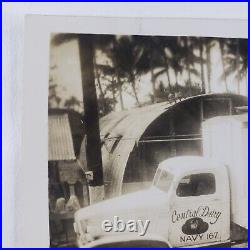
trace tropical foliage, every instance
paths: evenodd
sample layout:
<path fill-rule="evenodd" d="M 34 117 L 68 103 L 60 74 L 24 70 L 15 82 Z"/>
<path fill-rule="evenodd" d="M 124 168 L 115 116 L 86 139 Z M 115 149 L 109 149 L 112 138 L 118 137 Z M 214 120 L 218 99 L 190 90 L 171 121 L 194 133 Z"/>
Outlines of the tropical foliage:
<path fill-rule="evenodd" d="M 114 110 L 117 104 L 119 104 L 120 109 L 126 109 L 124 102 L 124 95 L 131 95 L 135 102 L 135 106 L 141 106 L 149 103 L 144 100 L 140 100 L 139 89 L 140 79 L 146 75 L 150 76 L 151 91 L 150 96 L 151 103 L 166 101 L 171 101 L 189 96 L 211 92 L 211 82 L 212 66 L 211 52 L 214 47 L 218 47 L 220 54 L 222 66 L 221 83 L 223 84 L 225 93 L 230 91 L 228 79 L 233 77 L 239 93 L 240 82 L 247 81 L 248 53 L 247 39 L 230 39 L 187 37 L 138 36 L 92 35 L 94 51 L 94 56 L 93 60 L 95 81 L 99 107 L 99 114 L 102 116 Z M 57 84 L 51 78 L 50 83 L 50 92 L 49 101 L 68 108 L 78 109 L 83 103 L 72 96 L 63 103 L 62 103 L 56 92 Z M 61 34 L 54 37 L 53 44 L 58 45 L 73 39 L 77 39 L 77 35 L 71 34 Z M 97 54 L 101 52 L 107 60 L 100 63 Z"/>

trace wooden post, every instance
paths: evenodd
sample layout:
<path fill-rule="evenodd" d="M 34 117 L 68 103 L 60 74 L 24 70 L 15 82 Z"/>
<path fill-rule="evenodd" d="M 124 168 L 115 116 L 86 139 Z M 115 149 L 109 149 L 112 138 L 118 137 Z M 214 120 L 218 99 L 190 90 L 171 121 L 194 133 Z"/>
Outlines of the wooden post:
<path fill-rule="evenodd" d="M 92 179 L 88 179 L 89 189 L 89 194 L 90 204 L 91 204 L 104 199 L 103 171 L 102 166 L 101 146 L 99 125 L 98 106 L 96 90 L 95 86 L 94 65 L 94 35 L 84 35 L 80 34 L 79 37 L 79 43 L 80 59 L 82 79 L 83 100 L 84 106 L 84 123 L 86 130 L 86 154 L 87 168 L 89 172 L 92 172 Z"/>

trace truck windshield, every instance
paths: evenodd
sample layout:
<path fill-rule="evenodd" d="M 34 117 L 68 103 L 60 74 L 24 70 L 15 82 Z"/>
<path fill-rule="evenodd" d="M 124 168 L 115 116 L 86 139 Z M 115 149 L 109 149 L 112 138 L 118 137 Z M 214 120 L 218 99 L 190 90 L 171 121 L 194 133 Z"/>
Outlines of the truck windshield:
<path fill-rule="evenodd" d="M 168 191 L 171 185 L 173 177 L 172 174 L 171 174 L 164 170 L 158 169 L 155 176 L 153 183 L 154 186 L 161 190 L 165 192 L 169 192 Z"/>

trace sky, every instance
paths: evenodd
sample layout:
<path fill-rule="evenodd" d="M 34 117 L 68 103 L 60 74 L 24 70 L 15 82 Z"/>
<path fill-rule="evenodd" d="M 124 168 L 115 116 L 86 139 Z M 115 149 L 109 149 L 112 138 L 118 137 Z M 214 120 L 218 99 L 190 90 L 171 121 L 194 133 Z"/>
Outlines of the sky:
<path fill-rule="evenodd" d="M 62 105 L 65 100 L 70 98 L 71 96 L 75 96 L 78 100 L 82 101 L 82 95 L 81 78 L 78 43 L 75 39 L 57 46 L 51 46 L 50 55 L 50 65 L 51 69 L 49 74 L 53 76 L 53 82 L 58 85 L 57 93 L 62 99 Z M 212 65 L 211 84 L 212 92 L 220 93 L 225 91 L 225 86 L 221 78 L 223 70 L 219 46 L 218 44 L 212 48 L 211 53 Z M 151 77 L 149 73 L 145 75 L 141 76 L 138 82 L 138 92 L 139 100 L 143 102 L 150 100 L 149 94 L 152 93 Z M 124 92 L 123 94 L 124 98 L 124 106 L 128 109 L 133 107 L 136 105 L 135 100 L 132 96 Z M 237 85 L 233 77 L 228 78 L 229 91 L 237 93 Z M 243 80 L 240 85 L 240 93 L 247 96 L 246 81 L 248 80 Z M 97 63 L 103 63 L 107 61 L 106 57 L 100 51 L 97 55 Z M 158 80 L 164 82 L 168 82 L 164 73 Z M 119 101 L 115 108 L 117 111 L 121 109 Z M 170 78 L 174 80 L 174 73 L 170 71 Z M 179 79 L 181 83 L 183 79 Z M 208 82 L 206 78 L 204 82 Z M 205 71 L 205 76 L 207 75 Z"/>

